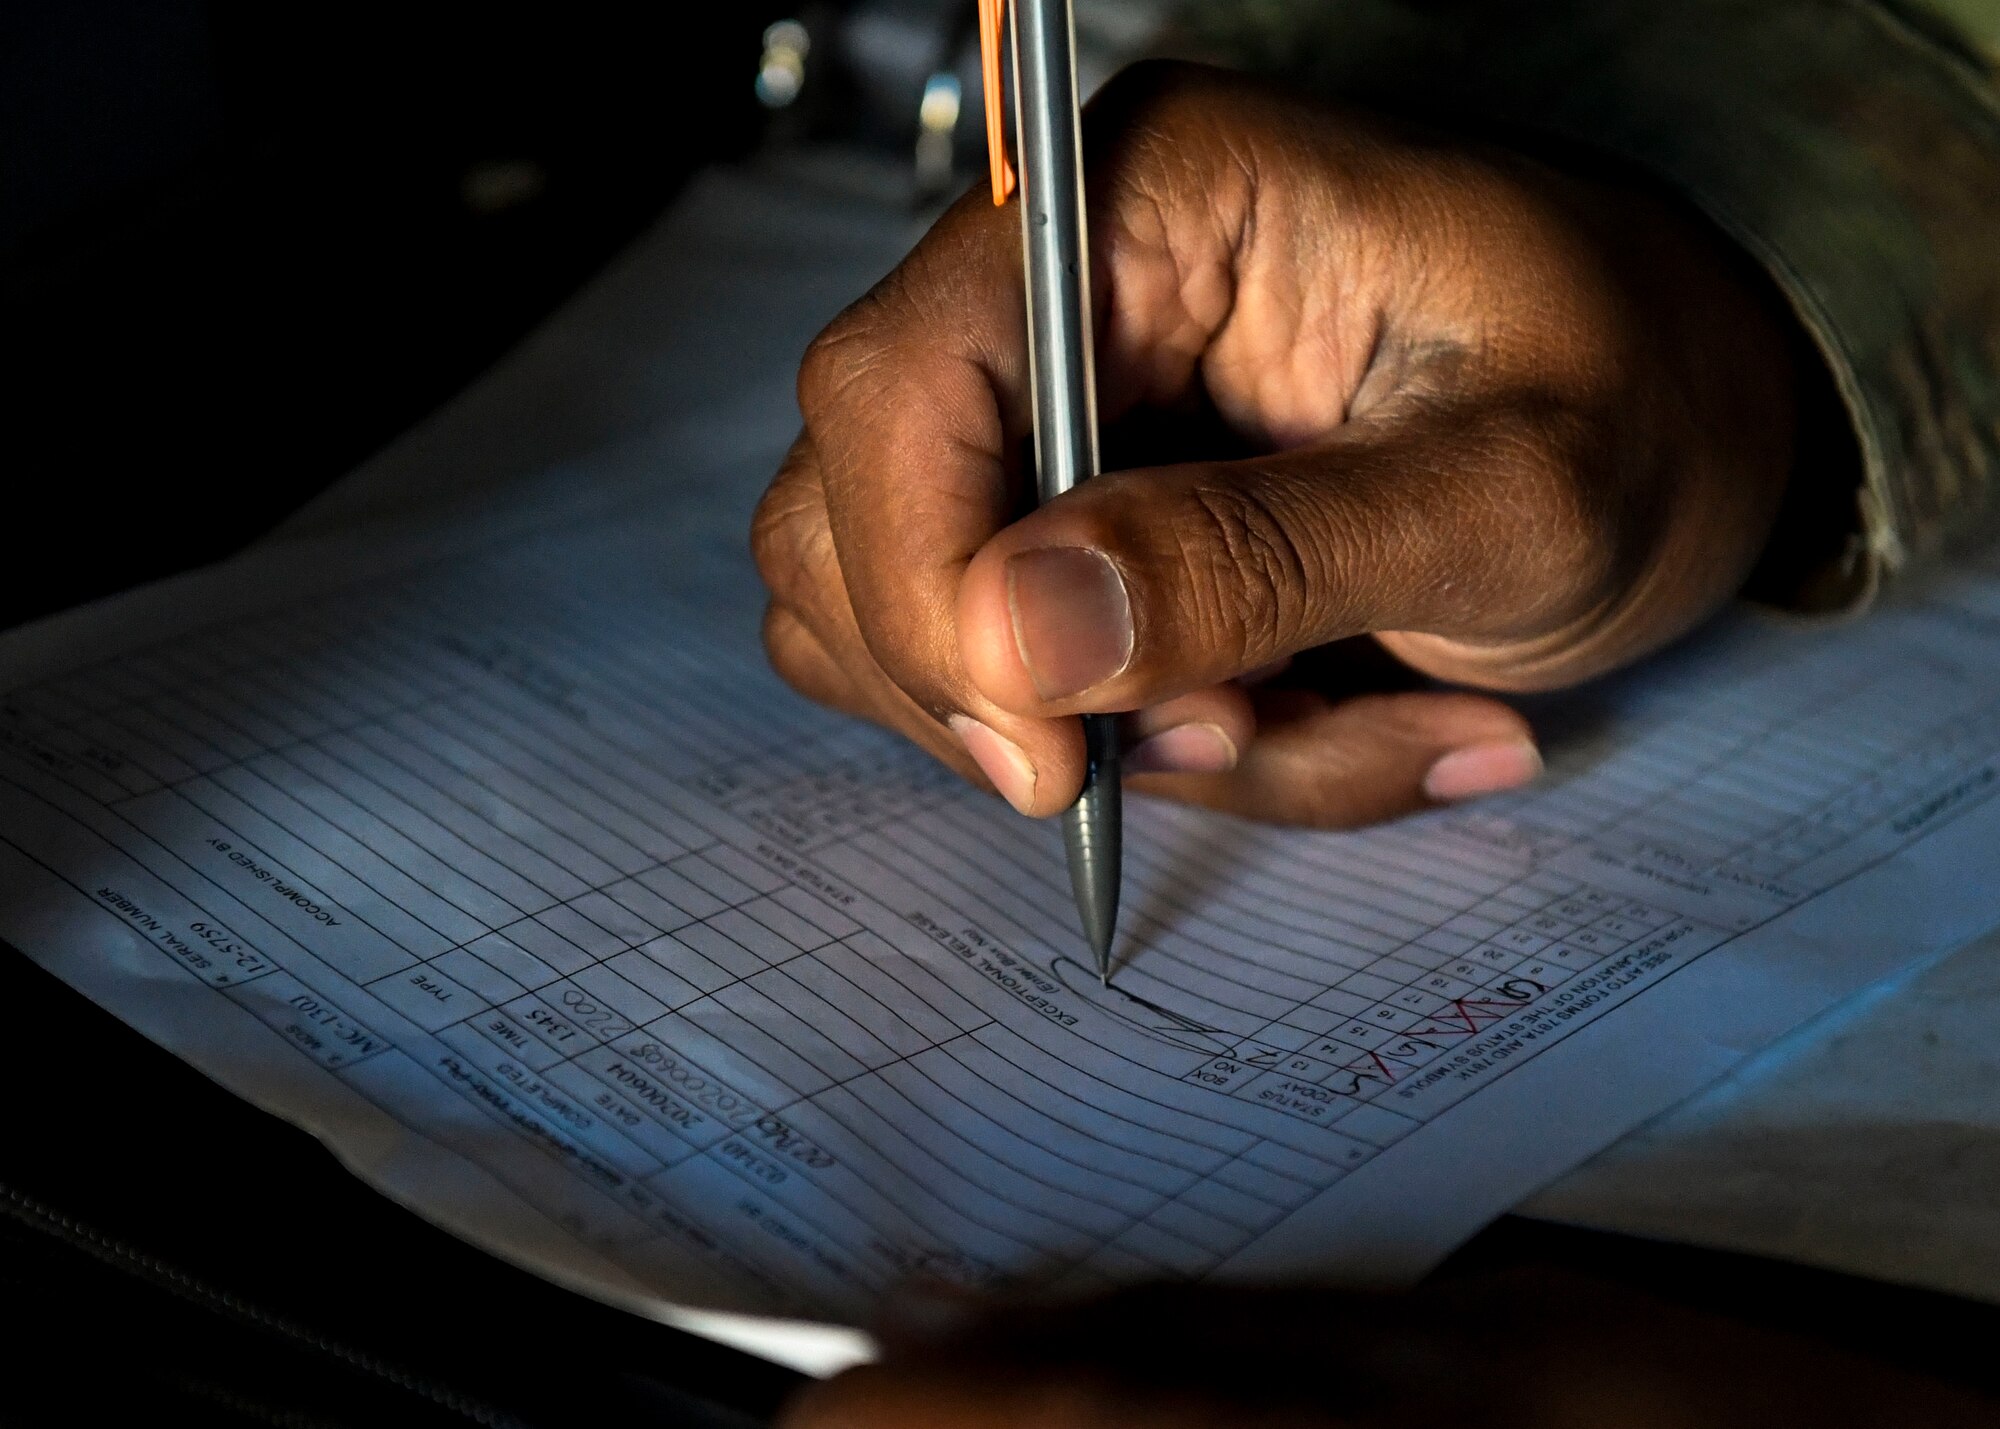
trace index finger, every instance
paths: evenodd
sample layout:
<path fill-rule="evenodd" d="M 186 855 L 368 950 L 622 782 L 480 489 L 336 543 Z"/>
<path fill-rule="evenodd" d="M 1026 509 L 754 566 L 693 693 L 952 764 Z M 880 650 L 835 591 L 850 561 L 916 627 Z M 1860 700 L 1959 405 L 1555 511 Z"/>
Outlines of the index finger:
<path fill-rule="evenodd" d="M 1017 490 L 1005 456 L 1027 429 L 1022 295 L 1015 214 L 967 199 L 953 208 L 900 266 L 814 340 L 800 369 L 799 400 L 808 433 L 818 453 L 829 527 L 857 622 L 871 653 L 896 682 L 936 718 L 973 711 L 980 702 L 958 669 L 954 624 L 958 584 L 973 555 L 1016 512 Z"/>
<path fill-rule="evenodd" d="M 822 467 L 829 528 L 857 628 L 876 663 L 917 705 L 944 723 L 969 715 L 1012 743 L 1035 772 L 1034 813 L 1054 813 L 1072 800 L 1081 778 L 1082 748 L 1075 721 L 1008 711 L 986 699 L 964 672 L 957 629 L 959 586 L 974 555 L 1023 508 L 1028 477 L 1018 458 L 1031 424 L 1019 208 L 996 209 L 974 193 L 950 210 L 899 267 L 815 341 L 801 370 L 800 404 Z M 1229 320 L 1232 269 L 1255 187 L 1237 149 L 1198 141 L 1203 129 L 1227 125 L 1229 108 L 1212 103 L 1221 79 L 1150 71 L 1108 87 L 1091 108 L 1099 144 L 1092 177 L 1091 221 L 1101 415 L 1110 418 L 1142 400 L 1170 399 L 1197 384 L 1205 354 Z M 1157 142 L 1165 130 L 1181 142 Z"/>

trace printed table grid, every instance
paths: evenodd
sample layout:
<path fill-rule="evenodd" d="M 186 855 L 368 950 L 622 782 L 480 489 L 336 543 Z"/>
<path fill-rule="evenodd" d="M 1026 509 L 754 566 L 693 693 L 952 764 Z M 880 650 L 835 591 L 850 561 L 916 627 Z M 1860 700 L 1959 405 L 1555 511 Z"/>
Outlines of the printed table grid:
<path fill-rule="evenodd" d="M 1493 1067 L 1472 1053 L 1595 970 L 1720 944 L 1886 853 L 1897 817 L 1987 797 L 1974 768 L 2000 741 L 2000 690 L 1916 651 L 1857 683 L 1811 659 L 1752 674 L 1694 717 L 1656 709 L 1600 769 L 1460 815 L 1341 838 L 1219 828 L 1188 811 L 1135 807 L 1126 926 L 1140 947 L 1109 994 L 1078 974 L 1060 852 L 1042 828 L 1006 818 L 905 749 L 793 702 L 758 665 L 635 603 L 605 605 L 581 590 L 534 601 L 476 567 L 457 584 L 433 579 L 172 640 L 12 692 L 3 709 L 8 788 L 129 860 L 129 887 L 71 885 L 344 1079 L 403 1058 L 564 1176 L 511 1180 L 559 1215 L 596 1205 L 612 1240 L 711 1258 L 771 1289 L 771 1308 L 844 1313 L 907 1274 L 1085 1287 L 1136 1274 L 1198 1276 L 1425 1125 Z M 1936 718 L 1910 721 L 1897 682 L 1921 675 L 1937 688 Z"/>

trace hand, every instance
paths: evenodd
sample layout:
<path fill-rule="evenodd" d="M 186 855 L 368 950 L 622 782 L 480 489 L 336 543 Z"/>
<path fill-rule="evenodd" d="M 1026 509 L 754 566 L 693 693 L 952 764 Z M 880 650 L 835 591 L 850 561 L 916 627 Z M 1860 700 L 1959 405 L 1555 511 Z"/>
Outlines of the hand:
<path fill-rule="evenodd" d="M 1320 661 L 1316 682 L 1244 680 L 1300 653 L 1367 637 L 1411 670 L 1462 686 L 1521 692 L 1574 682 L 1630 661 L 1690 628 L 1738 589 L 1769 533 L 1791 463 L 1793 380 L 1783 319 L 1744 265 L 1699 221 L 1653 192 L 1496 151 L 1450 146 L 1197 68 L 1145 65 L 1112 82 L 1086 115 L 1100 410 L 1108 431 L 1153 438 L 1211 417 L 1236 454 L 1111 472 L 1023 516 L 1029 408 L 1018 212 L 973 193 L 948 212 L 901 265 L 814 341 L 799 376 L 805 429 L 758 510 L 753 544 L 772 597 L 765 638 L 776 669 L 808 696 L 888 725 L 1035 816 L 1061 811 L 1081 787 L 1081 712 L 1127 712 L 1134 788 L 1262 818 L 1341 827 L 1525 782 L 1540 766 L 1526 722 L 1496 698 L 1434 689 L 1355 694 L 1347 660 Z"/>
<path fill-rule="evenodd" d="M 1838 1429 L 1920 1424 L 1929 1429 L 1966 1429 L 1995 1422 L 1996 1405 L 1971 1392 L 1828 1345 L 1666 1303 L 1592 1278 L 1530 1268 L 1445 1282 L 1402 1295 L 1157 1287 L 1069 1309 L 1017 1311 L 968 1325 L 941 1341 L 890 1346 L 885 1360 L 810 1387 L 779 1418 L 779 1429 L 1428 1429 L 1767 1429 L 1775 1425 Z"/>

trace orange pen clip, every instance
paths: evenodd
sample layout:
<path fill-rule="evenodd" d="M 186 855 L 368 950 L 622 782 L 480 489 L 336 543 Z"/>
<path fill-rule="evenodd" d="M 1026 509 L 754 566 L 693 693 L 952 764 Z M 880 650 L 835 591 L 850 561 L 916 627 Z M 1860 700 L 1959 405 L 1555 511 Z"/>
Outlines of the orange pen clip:
<path fill-rule="evenodd" d="M 983 103 L 994 206 L 1004 206 L 1016 185 L 1016 176 L 1008 157 L 1005 126 L 1002 54 L 1005 0 L 978 0 Z"/>

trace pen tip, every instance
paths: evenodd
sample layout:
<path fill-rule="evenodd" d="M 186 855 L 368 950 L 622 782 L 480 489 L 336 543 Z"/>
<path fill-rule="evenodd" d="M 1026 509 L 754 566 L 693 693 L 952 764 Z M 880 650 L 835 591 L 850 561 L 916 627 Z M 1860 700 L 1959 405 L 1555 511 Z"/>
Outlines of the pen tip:
<path fill-rule="evenodd" d="M 1114 939 L 1114 931 L 1109 918 L 1103 916 L 1101 906 L 1092 910 L 1099 915 L 1086 919 L 1086 940 L 1093 956 L 1093 966 L 1098 973 L 1102 984 L 1108 988 L 1112 964 L 1112 950 Z"/>

